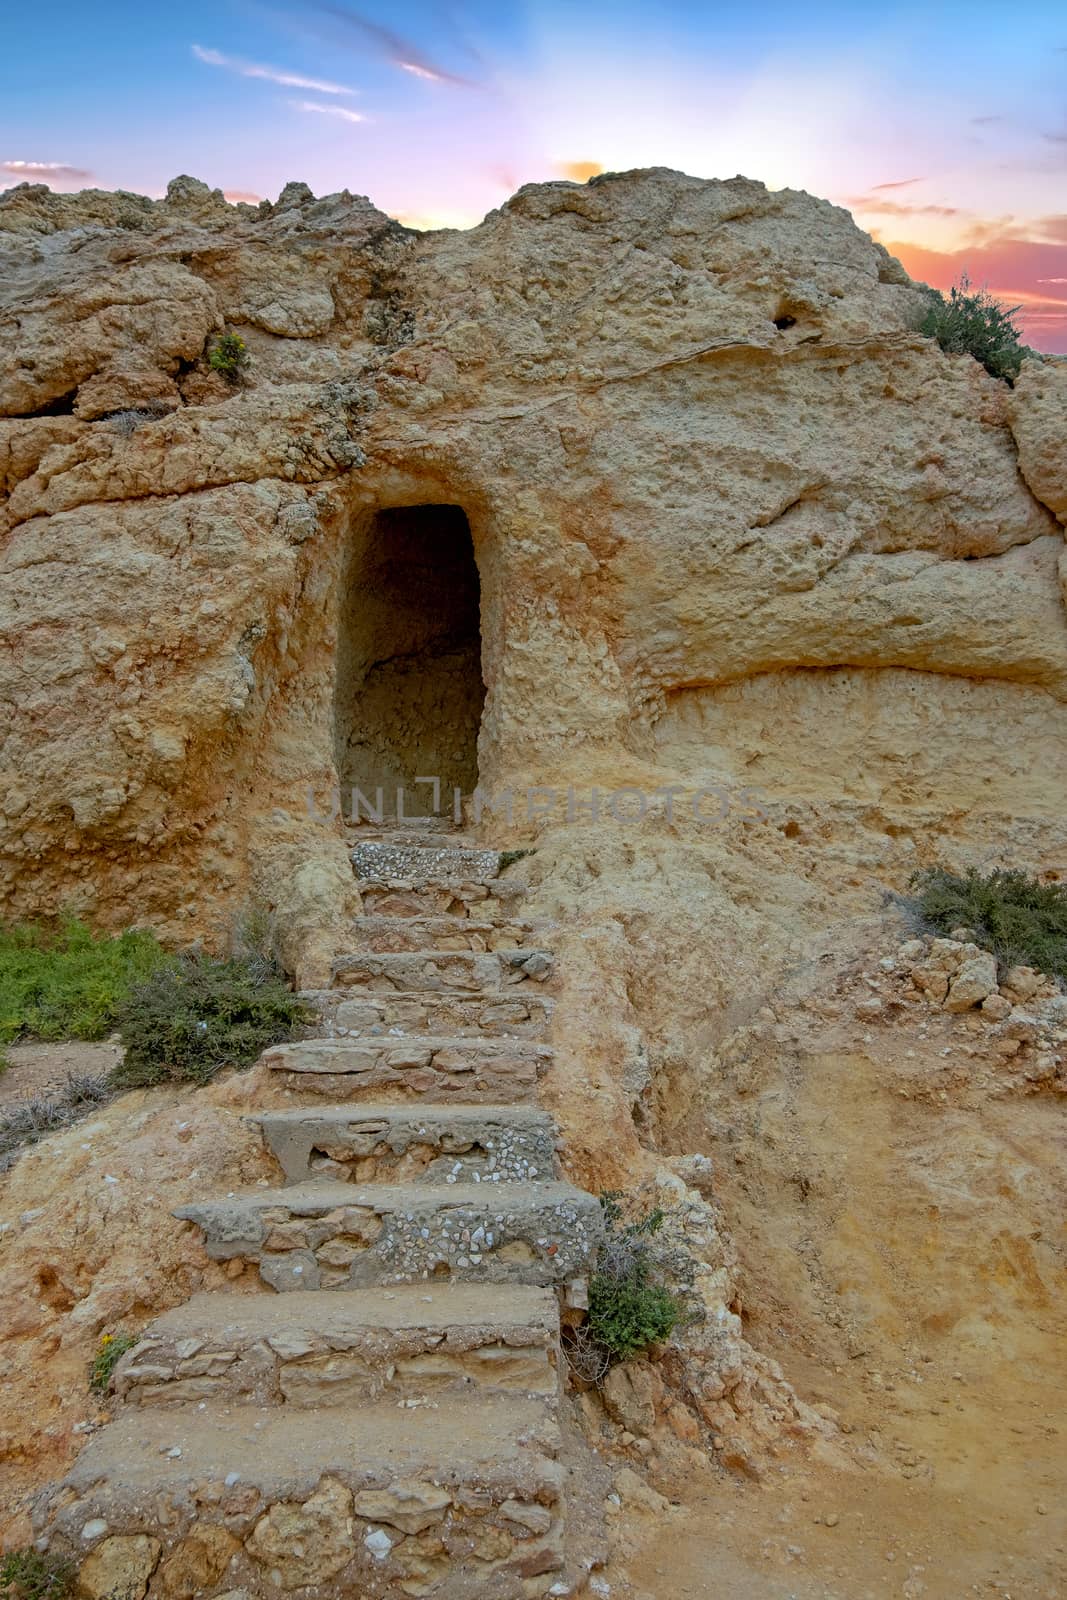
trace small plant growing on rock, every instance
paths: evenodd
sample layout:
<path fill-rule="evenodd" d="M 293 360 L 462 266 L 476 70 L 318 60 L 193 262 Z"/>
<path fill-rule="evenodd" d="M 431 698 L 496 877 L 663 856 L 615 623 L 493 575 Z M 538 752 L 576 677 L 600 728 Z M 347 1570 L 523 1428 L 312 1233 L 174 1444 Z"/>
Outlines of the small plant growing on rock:
<path fill-rule="evenodd" d="M 95 1393 L 104 1394 L 108 1392 L 112 1376 L 120 1358 L 138 1343 L 138 1336 L 119 1331 L 114 1333 L 105 1333 L 101 1337 L 90 1368 L 89 1383 L 91 1388 Z"/>
<path fill-rule="evenodd" d="M 40 1552 L 31 1546 L 9 1553 L 0 1560 L 0 1596 L 5 1600 L 60 1600 L 72 1592 L 75 1574 L 71 1564 L 45 1552 Z"/>
<path fill-rule="evenodd" d="M 687 1320 L 686 1309 L 680 1297 L 659 1280 L 658 1270 L 649 1243 L 664 1225 L 664 1212 L 658 1208 L 624 1223 L 621 1194 L 609 1190 L 600 1196 L 607 1232 L 598 1256 L 597 1270 L 590 1280 L 587 1336 L 603 1354 L 601 1377 L 612 1363 L 632 1358 L 652 1345 L 665 1341 L 679 1324 Z"/>
<path fill-rule="evenodd" d="M 307 1006 L 292 992 L 277 969 L 265 975 L 260 957 L 237 957 L 221 961 L 195 952 L 171 960 L 129 992 L 118 1017 L 118 1027 L 126 1057 L 111 1076 L 117 1088 L 148 1087 L 171 1081 L 207 1082 L 224 1066 L 244 1067 L 252 1064 L 267 1046 L 290 1039 L 299 1026 L 311 1019 Z"/>
<path fill-rule="evenodd" d="M 972 290 L 967 274 L 963 274 L 958 285 L 951 289 L 947 298 L 938 290 L 929 290 L 929 303 L 917 331 L 936 340 L 943 351 L 949 354 L 970 354 L 994 377 L 1010 383 L 1018 376 L 1023 359 L 1032 352 L 1021 343 L 1015 320 L 1021 306 L 1005 307 L 984 289 Z"/>
<path fill-rule="evenodd" d="M 244 340 L 236 333 L 229 332 L 221 335 L 215 342 L 208 355 L 208 363 L 211 369 L 226 378 L 235 387 L 242 379 L 250 363 L 250 356 Z"/>
<path fill-rule="evenodd" d="M 910 883 L 915 895 L 907 904 L 924 930 L 946 936 L 961 926 L 971 931 L 975 943 L 994 953 L 1002 969 L 1021 962 L 1060 980 L 1067 980 L 1067 885 L 1042 883 L 1019 870 L 996 870 L 985 876 L 973 870 L 961 876 L 937 867 L 915 875 Z"/>

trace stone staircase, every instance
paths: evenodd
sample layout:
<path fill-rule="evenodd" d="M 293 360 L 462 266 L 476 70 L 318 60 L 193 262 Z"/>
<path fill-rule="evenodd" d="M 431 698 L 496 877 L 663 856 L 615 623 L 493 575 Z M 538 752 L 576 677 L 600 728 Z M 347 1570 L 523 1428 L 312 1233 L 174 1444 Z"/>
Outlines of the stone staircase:
<path fill-rule="evenodd" d="M 326 990 L 310 996 L 321 1018 L 320 1036 L 273 1048 L 263 1058 L 287 1105 L 252 1115 L 278 1167 L 278 1185 L 189 1200 L 176 1215 L 197 1225 L 212 1258 L 256 1269 L 259 1292 L 209 1292 L 156 1319 L 114 1374 L 115 1418 L 89 1441 L 67 1478 L 39 1499 L 39 1533 L 79 1565 L 79 1592 L 90 1600 L 268 1596 L 514 1600 L 576 1593 L 579 1569 L 566 1533 L 567 1486 L 587 1473 L 561 1407 L 560 1294 L 576 1293 L 593 1259 L 602 1228 L 597 1200 L 559 1179 L 554 1123 L 536 1103 L 538 1080 L 551 1068 L 551 955 L 516 911 L 522 888 L 499 877 L 500 856 L 428 829 L 360 838 L 351 854 L 365 905 Z"/>

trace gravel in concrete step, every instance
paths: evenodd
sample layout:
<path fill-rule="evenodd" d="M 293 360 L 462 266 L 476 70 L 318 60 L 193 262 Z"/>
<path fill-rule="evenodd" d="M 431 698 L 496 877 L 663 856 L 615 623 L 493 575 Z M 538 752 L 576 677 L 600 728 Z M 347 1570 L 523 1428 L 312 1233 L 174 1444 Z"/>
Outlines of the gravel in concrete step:
<path fill-rule="evenodd" d="M 173 1214 L 193 1222 L 203 1231 L 206 1250 L 215 1259 L 240 1259 L 257 1264 L 262 1281 L 278 1291 L 353 1288 L 432 1279 L 544 1285 L 585 1277 L 602 1232 L 601 1208 L 594 1197 L 565 1183 L 457 1184 L 453 1186 L 313 1183 L 274 1189 L 257 1189 L 183 1205 Z"/>
<path fill-rule="evenodd" d="M 495 920 L 479 916 L 458 917 L 449 915 L 427 916 L 364 915 L 354 919 L 349 927 L 353 948 L 374 953 L 386 953 L 394 951 L 494 951 L 530 948 L 533 929 L 530 923 L 514 919 Z"/>
<path fill-rule="evenodd" d="M 524 984 L 544 982 L 554 971 L 554 960 L 547 951 L 523 948 L 499 952 L 444 951 L 429 953 L 399 952 L 376 954 L 357 951 L 338 956 L 333 963 L 333 983 L 372 992 L 395 991 L 417 992 L 451 990 L 462 992 L 506 991 Z"/>
<path fill-rule="evenodd" d="M 556 1128 L 549 1114 L 534 1106 L 364 1105 L 355 1110 L 346 1106 L 262 1112 L 246 1119 L 258 1125 L 287 1182 L 299 1183 L 318 1178 L 361 1183 L 371 1182 L 440 1184 L 548 1181 L 556 1176 Z"/>
<path fill-rule="evenodd" d="M 449 1391 L 527 1393 L 553 1403 L 557 1395 L 558 1307 L 554 1291 L 521 1285 L 496 1286 L 452 1283 L 343 1291 L 314 1291 L 297 1295 L 212 1293 L 199 1295 L 153 1321 L 140 1341 L 117 1365 L 111 1388 L 128 1405 L 233 1404 L 331 1406 L 417 1398 Z"/>
<path fill-rule="evenodd" d="M 37 1497 L 34 1529 L 54 1554 L 71 1558 L 79 1568 L 79 1592 L 100 1595 L 116 1590 L 162 1597 L 242 1591 L 261 1600 L 295 1589 L 323 1600 L 407 1600 L 420 1593 L 438 1600 L 523 1600 L 546 1593 L 562 1567 L 563 1477 L 557 1430 L 543 1404 L 523 1398 L 443 1396 L 416 1408 L 388 1403 L 319 1412 L 292 1408 L 129 1409 L 89 1440 L 65 1480 Z"/>
<path fill-rule="evenodd" d="M 396 879 L 415 884 L 455 881 L 489 884 L 500 873 L 501 853 L 493 850 L 454 846 L 434 838 L 402 841 L 394 838 L 357 843 L 349 854 L 357 879 Z"/>
<path fill-rule="evenodd" d="M 329 1095 L 340 1100 L 362 1099 L 386 1090 L 425 1100 L 506 1104 L 531 1098 L 539 1077 L 550 1068 L 553 1053 L 551 1047 L 536 1040 L 466 1036 L 443 1038 L 416 1034 L 408 1037 L 390 1034 L 343 1039 L 329 1038 L 296 1041 L 270 1048 L 260 1059 L 293 1090 Z"/>

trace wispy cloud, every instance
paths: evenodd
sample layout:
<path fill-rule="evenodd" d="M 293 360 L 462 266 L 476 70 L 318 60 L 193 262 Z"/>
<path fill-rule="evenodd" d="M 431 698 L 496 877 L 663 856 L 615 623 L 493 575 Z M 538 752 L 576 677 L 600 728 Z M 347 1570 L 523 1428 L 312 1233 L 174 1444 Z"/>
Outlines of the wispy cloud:
<path fill-rule="evenodd" d="M 367 118 L 362 114 L 341 106 L 325 104 L 304 100 L 294 100 L 289 103 L 293 108 L 303 112 L 330 116 L 354 124 L 366 123 Z"/>
<path fill-rule="evenodd" d="M 910 204 L 882 198 L 874 192 L 870 194 L 852 197 L 846 202 L 850 208 L 864 213 L 898 217 L 916 217 L 921 216 L 947 218 L 959 217 L 964 214 L 959 208 L 936 204 Z"/>
<path fill-rule="evenodd" d="M 1000 115 L 981 115 L 970 118 L 971 124 L 977 126 L 986 126 L 1003 123 L 1005 118 Z"/>
<path fill-rule="evenodd" d="M 470 88 L 478 87 L 474 80 L 452 72 L 430 58 L 410 41 L 390 29 L 346 8 L 321 3 L 316 9 L 340 22 L 349 30 L 357 32 L 363 39 L 372 43 L 397 68 L 419 79 L 440 84 Z"/>
<path fill-rule="evenodd" d="M 89 179 L 93 177 L 92 172 L 66 163 L 47 161 L 32 161 L 17 159 L 0 161 L 0 171 L 23 180 L 38 179 L 47 183 L 57 181 L 63 182 Z"/>
<path fill-rule="evenodd" d="M 898 180 L 887 182 L 872 186 L 873 192 L 878 192 L 903 188 L 912 186 L 926 180 L 921 177 L 915 177 L 905 180 Z"/>
<path fill-rule="evenodd" d="M 191 48 L 194 56 L 203 63 L 224 69 L 247 78 L 264 80 L 281 86 L 307 90 L 328 95 L 351 96 L 357 92 L 352 88 L 327 80 L 323 80 L 225 55 L 221 52 L 194 44 Z"/>
<path fill-rule="evenodd" d="M 223 191 L 225 200 L 232 204 L 251 204 L 255 205 L 261 202 L 262 197 L 254 192 L 239 190 L 227 189 Z"/>

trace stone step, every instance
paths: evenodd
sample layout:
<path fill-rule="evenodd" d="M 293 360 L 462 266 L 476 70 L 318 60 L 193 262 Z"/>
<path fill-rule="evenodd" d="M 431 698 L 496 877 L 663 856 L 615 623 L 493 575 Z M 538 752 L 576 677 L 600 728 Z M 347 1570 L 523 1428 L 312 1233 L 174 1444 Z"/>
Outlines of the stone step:
<path fill-rule="evenodd" d="M 274 1189 L 266 1188 L 184 1204 L 173 1213 L 202 1229 L 207 1252 L 214 1259 L 240 1259 L 257 1264 L 262 1281 L 278 1290 L 354 1288 L 435 1278 L 491 1283 L 517 1282 L 542 1286 L 585 1277 L 602 1232 L 601 1209 L 595 1197 L 564 1183 L 455 1184 L 446 1191 L 435 1185 L 352 1184 L 317 1182 Z"/>
<path fill-rule="evenodd" d="M 401 916 L 372 914 L 356 917 L 350 924 L 352 942 L 354 949 L 376 953 L 444 951 L 497 951 L 530 948 L 533 929 L 529 922 L 516 919 L 494 920 L 482 916 L 422 915 Z"/>
<path fill-rule="evenodd" d="M 415 885 L 452 882 L 488 884 L 497 878 L 501 870 L 502 854 L 498 851 L 451 844 L 433 837 L 400 840 L 395 837 L 357 843 L 349 853 L 356 879 L 402 880 Z"/>
<path fill-rule="evenodd" d="M 301 998 L 320 1013 L 327 1036 L 380 1035 L 397 1028 L 404 1035 L 421 1031 L 439 1036 L 476 1035 L 542 1038 L 549 1032 L 554 1001 L 534 985 L 524 984 L 504 992 L 468 995 L 458 991 L 424 991 L 420 993 L 334 989 L 302 992 Z"/>
<path fill-rule="evenodd" d="M 313 1409 L 238 1407 L 204 1409 L 130 1408 L 89 1440 L 64 1481 L 37 1496 L 34 1530 L 50 1552 L 79 1566 L 78 1592 L 87 1595 L 132 1594 L 150 1599 L 240 1591 L 259 1600 L 294 1590 L 321 1600 L 407 1600 L 422 1594 L 437 1600 L 525 1600 L 547 1593 L 563 1566 L 563 1464 L 558 1458 L 559 1432 L 542 1403 L 516 1396 L 446 1396 L 414 1409 L 394 1404 L 331 1408 L 327 1419 Z"/>
<path fill-rule="evenodd" d="M 400 843 L 438 843 L 443 841 L 469 848 L 478 848 L 480 843 L 463 830 L 463 824 L 447 813 L 397 818 L 393 815 L 384 816 L 381 822 L 376 822 L 361 811 L 359 822 L 345 826 L 344 835 L 350 847 L 363 842 Z"/>
<path fill-rule="evenodd" d="M 554 970 L 554 960 L 548 952 L 527 948 L 495 952 L 445 951 L 426 953 L 408 952 L 374 953 L 356 951 L 338 956 L 333 963 L 333 984 L 371 992 L 396 991 L 415 992 L 451 990 L 470 993 L 505 992 L 525 984 L 546 982 Z"/>
<path fill-rule="evenodd" d="M 367 913 L 398 917 L 429 915 L 471 916 L 501 919 L 512 915 L 516 904 L 525 894 L 527 886 L 519 880 L 498 879 L 487 885 L 453 881 L 434 884 L 420 884 L 400 879 L 364 878 L 357 881 L 364 909 Z"/>
<path fill-rule="evenodd" d="M 299 1183 L 319 1178 L 358 1183 L 374 1182 L 440 1184 L 548 1181 L 556 1176 L 556 1128 L 549 1114 L 533 1106 L 362 1105 L 356 1110 L 342 1106 L 257 1113 L 246 1120 L 259 1126 L 265 1142 L 281 1166 L 286 1182 Z"/>
<path fill-rule="evenodd" d="M 332 1407 L 391 1399 L 396 1403 L 463 1390 L 470 1395 L 497 1392 L 535 1394 L 551 1405 L 558 1398 L 558 1305 L 554 1291 L 521 1285 L 498 1287 L 453 1283 L 351 1291 L 314 1291 L 298 1295 L 213 1293 L 200 1295 L 154 1320 L 139 1343 L 117 1364 L 111 1390 L 124 1405 L 143 1406 L 219 1403 Z"/>
<path fill-rule="evenodd" d="M 270 1071 L 285 1075 L 282 1081 L 290 1090 L 325 1095 L 346 1101 L 387 1090 L 428 1099 L 441 1098 L 460 1103 L 509 1103 L 532 1098 L 539 1077 L 549 1069 L 553 1054 L 550 1046 L 533 1039 L 466 1035 L 440 1038 L 430 1035 L 405 1036 L 390 1033 L 346 1038 L 317 1038 L 270 1047 L 260 1059 Z"/>

